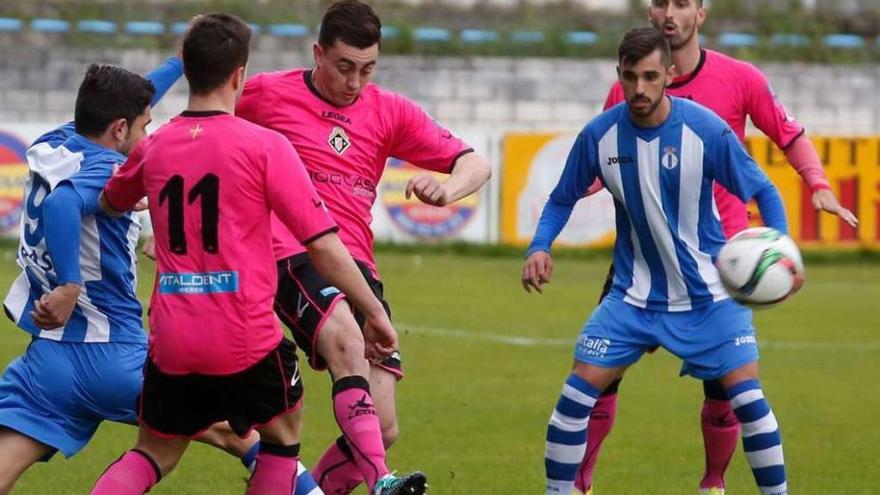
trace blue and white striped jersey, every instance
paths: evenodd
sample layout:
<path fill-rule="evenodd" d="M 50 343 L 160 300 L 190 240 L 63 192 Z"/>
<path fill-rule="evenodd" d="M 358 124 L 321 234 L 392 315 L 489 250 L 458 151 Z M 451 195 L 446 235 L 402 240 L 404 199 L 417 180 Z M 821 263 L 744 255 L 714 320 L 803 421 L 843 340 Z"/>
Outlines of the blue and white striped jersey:
<path fill-rule="evenodd" d="M 691 101 L 672 97 L 671 113 L 665 122 L 656 128 L 640 128 L 632 121 L 626 103 L 619 104 L 591 121 L 579 135 L 570 153 L 563 173 L 545 209 L 530 251 L 547 250 L 567 219 L 571 209 L 598 177 L 615 199 L 617 238 L 614 250 L 614 277 L 611 293 L 638 307 L 661 311 L 686 311 L 728 298 L 713 262 L 725 240 L 712 192 L 713 180 L 745 202 L 755 196 L 767 224 L 783 231 L 787 230 L 781 200 L 767 177 L 746 151 L 730 127 L 709 110 Z"/>
<path fill-rule="evenodd" d="M 73 124 L 69 123 L 38 138 L 26 154 L 30 174 L 26 184 L 18 256 L 17 260 L 23 271 L 13 284 L 3 304 L 21 329 L 42 338 L 71 342 L 147 342 L 141 319 L 141 306 L 135 294 L 136 276 L 136 246 L 141 226 L 136 217 L 130 213 L 118 218 L 103 215 L 98 206 L 98 196 L 117 165 L 125 161 L 124 155 L 99 145 L 76 133 Z M 63 328 L 44 330 L 36 327 L 29 314 L 33 310 L 34 301 L 58 286 L 57 277 L 44 238 L 43 200 L 61 183 L 69 183 L 82 200 L 84 205 L 79 248 L 72 240 L 69 249 L 78 249 L 83 284 L 78 302 L 68 323 Z"/>

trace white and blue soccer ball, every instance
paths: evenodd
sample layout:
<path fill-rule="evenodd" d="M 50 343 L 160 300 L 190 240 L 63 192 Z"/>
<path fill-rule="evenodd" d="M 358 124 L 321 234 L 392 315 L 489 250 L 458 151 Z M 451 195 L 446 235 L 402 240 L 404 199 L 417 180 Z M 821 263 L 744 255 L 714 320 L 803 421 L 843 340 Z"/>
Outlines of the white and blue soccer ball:
<path fill-rule="evenodd" d="M 723 284 L 731 296 L 741 303 L 754 306 L 768 306 L 780 303 L 798 291 L 804 283 L 805 273 L 802 257 L 798 247 L 790 237 L 774 229 L 766 227 L 756 227 L 747 229 L 735 235 L 723 246 L 716 260 L 716 264 Z"/>

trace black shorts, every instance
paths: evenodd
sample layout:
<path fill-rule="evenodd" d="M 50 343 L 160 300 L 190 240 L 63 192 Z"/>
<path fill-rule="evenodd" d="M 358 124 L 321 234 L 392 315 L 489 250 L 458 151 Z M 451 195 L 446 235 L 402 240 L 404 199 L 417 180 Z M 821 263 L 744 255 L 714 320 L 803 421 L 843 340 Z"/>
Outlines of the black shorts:
<path fill-rule="evenodd" d="M 276 314 L 290 330 L 297 345 L 306 355 L 312 368 L 318 370 L 327 369 L 326 361 L 316 352 L 317 339 L 325 320 L 339 301 L 343 300 L 345 296 L 319 273 L 307 254 L 303 253 L 282 259 L 277 263 L 279 272 L 278 285 L 274 306 Z M 384 288 L 382 283 L 374 277 L 368 266 L 360 262 L 356 263 L 373 292 L 383 305 L 390 319 L 390 308 L 384 297 Z M 404 375 L 399 350 L 390 355 L 379 366 L 394 374 L 400 379 Z M 355 310 L 354 315 L 359 326 L 363 329 L 365 318 L 359 311 Z"/>
<path fill-rule="evenodd" d="M 197 374 L 177 375 L 164 374 L 148 357 L 145 367 L 143 388 L 140 403 L 139 419 L 142 425 L 161 436 L 195 438 L 215 423 L 227 420 L 234 432 L 244 438 L 252 428 L 269 423 L 277 417 L 300 406 L 303 390 L 294 343 L 287 339 L 282 339 L 278 347 L 252 366 L 240 372 L 229 375 L 201 375 Z"/>

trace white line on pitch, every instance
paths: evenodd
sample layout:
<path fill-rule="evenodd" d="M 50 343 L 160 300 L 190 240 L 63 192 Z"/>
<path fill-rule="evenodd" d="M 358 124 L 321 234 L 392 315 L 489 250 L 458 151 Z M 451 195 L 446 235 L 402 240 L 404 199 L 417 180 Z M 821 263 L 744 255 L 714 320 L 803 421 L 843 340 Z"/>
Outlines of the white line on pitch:
<path fill-rule="evenodd" d="M 421 326 L 399 323 L 395 325 L 402 331 L 407 331 L 417 334 L 431 335 L 468 340 L 478 340 L 523 347 L 567 347 L 573 345 L 576 337 L 568 338 L 546 338 L 517 336 L 469 331 L 470 330 Z M 759 340 L 761 349 L 822 352 L 827 351 L 870 352 L 880 352 L 880 342 L 873 341 L 859 342 L 818 342 L 796 341 L 775 341 Z"/>

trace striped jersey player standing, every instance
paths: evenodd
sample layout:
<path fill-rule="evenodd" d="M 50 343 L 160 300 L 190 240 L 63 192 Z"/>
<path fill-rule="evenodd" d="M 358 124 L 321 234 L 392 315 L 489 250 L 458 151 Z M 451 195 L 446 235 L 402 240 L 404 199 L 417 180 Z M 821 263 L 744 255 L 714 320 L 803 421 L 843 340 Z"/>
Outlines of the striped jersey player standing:
<path fill-rule="evenodd" d="M 667 88 L 668 95 L 690 99 L 712 110 L 727 123 L 739 138 L 744 141 L 747 117 L 783 151 L 788 162 L 798 173 L 811 192 L 810 200 L 815 208 L 836 215 L 849 226 L 856 227 L 859 222 L 853 213 L 840 205 L 832 190 L 817 153 L 803 126 L 787 112 L 765 76 L 753 65 L 700 46 L 699 31 L 708 14 L 701 0 L 653 0 L 648 10 L 649 20 L 654 27 L 661 30 L 671 43 L 675 76 Z M 739 435 L 739 424 L 719 381 L 703 381 L 705 399 L 701 411 L 701 421 L 705 452 L 705 471 L 700 483 L 700 493 L 707 495 L 723 495 L 725 486 L 724 475 L 735 451 Z M 578 474 L 576 488 L 578 493 L 590 493 L 595 465 L 602 443 L 611 430 L 616 414 L 618 382 L 614 382 L 600 397 L 591 417 L 591 432 L 586 455 Z M 714 194 L 724 233 L 727 239 L 749 226 L 746 204 L 716 183 Z M 623 87 L 617 81 L 609 92 L 605 105 L 606 110 L 624 101 Z"/>
<path fill-rule="evenodd" d="M 552 273 L 551 245 L 589 185 L 598 178 L 614 197 L 618 235 L 614 250 L 614 273 L 611 289 L 585 325 L 574 349 L 574 366 L 548 425 L 545 461 L 548 495 L 570 495 L 586 449 L 589 417 L 600 393 L 619 377 L 649 349 L 660 345 L 684 360 L 682 372 L 701 379 L 719 379 L 741 423 L 744 448 L 758 486 L 763 495 L 786 495 L 786 474 L 778 425 L 759 384 L 757 368 L 758 352 L 750 310 L 732 301 L 722 286 L 713 262 L 725 240 L 721 224 L 716 215 L 712 190 L 716 181 L 744 202 L 754 197 L 768 226 L 787 232 L 784 208 L 776 188 L 746 152 L 732 129 L 711 111 L 688 100 L 665 95 L 665 88 L 672 76 L 671 49 L 662 32 L 650 27 L 629 31 L 619 47 L 619 77 L 626 100 L 592 120 L 577 137 L 558 185 L 545 206 L 523 270 L 523 286 L 540 291 Z"/>

